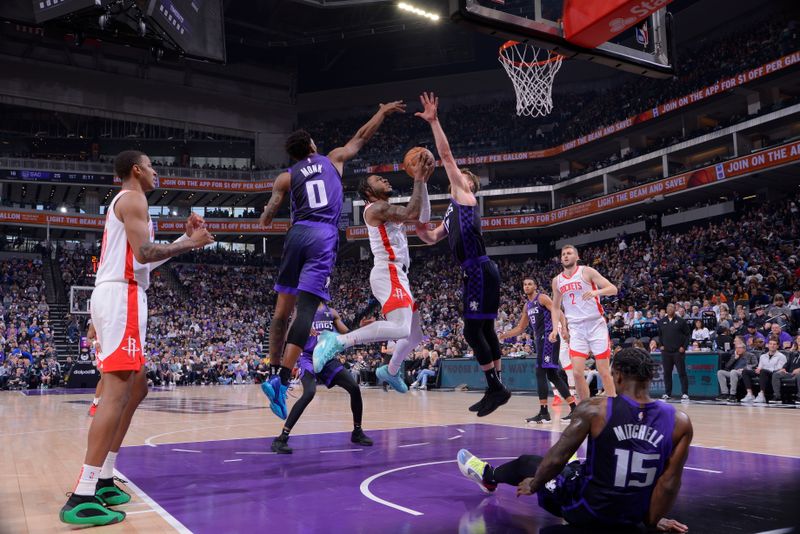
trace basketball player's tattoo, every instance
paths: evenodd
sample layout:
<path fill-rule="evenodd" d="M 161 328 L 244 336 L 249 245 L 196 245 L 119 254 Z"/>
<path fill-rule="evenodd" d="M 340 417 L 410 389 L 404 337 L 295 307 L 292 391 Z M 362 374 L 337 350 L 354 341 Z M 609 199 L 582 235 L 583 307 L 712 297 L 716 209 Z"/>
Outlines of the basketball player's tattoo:
<path fill-rule="evenodd" d="M 283 200 L 283 195 L 281 194 L 273 193 L 264 209 L 265 217 L 270 223 L 274 217 L 279 209 L 281 204 Z"/>
<path fill-rule="evenodd" d="M 141 245 L 139 251 L 144 263 L 152 263 L 168 259 L 180 254 L 190 251 L 198 247 L 197 243 L 190 239 L 166 244 L 161 244 L 149 242 Z"/>
<path fill-rule="evenodd" d="M 288 326 L 288 319 L 274 317 L 270 325 L 270 363 L 273 365 L 280 365 L 281 361 L 281 357 L 286 339 Z"/>
<path fill-rule="evenodd" d="M 376 204 L 371 213 L 373 215 L 382 222 L 390 221 L 395 222 L 418 221 L 421 209 L 423 188 L 425 185 L 423 182 L 415 180 L 412 193 L 409 202 L 406 206 L 395 205 L 391 204 L 386 201 L 381 201 Z"/>

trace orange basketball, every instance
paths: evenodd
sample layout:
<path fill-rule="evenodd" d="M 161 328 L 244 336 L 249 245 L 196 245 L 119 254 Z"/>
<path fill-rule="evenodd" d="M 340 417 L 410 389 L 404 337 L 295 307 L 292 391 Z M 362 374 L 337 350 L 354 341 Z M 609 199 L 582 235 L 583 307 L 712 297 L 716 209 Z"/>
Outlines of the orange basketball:
<path fill-rule="evenodd" d="M 427 148 L 421 147 L 412 147 L 405 155 L 403 161 L 403 166 L 406 172 L 409 176 L 413 178 L 413 173 L 412 168 L 416 163 L 422 154 L 426 153 L 433 159 L 433 155 Z"/>

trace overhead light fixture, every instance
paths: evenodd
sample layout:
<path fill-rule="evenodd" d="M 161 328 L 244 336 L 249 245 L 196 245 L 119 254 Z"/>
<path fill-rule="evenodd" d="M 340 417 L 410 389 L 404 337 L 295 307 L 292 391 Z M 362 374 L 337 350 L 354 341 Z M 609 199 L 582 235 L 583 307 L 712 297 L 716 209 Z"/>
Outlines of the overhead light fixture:
<path fill-rule="evenodd" d="M 59 211 L 62 213 L 67 213 L 67 208 L 65 206 L 61 206 Z"/>
<path fill-rule="evenodd" d="M 397 5 L 399 9 L 403 10 L 428 19 L 435 22 L 440 20 L 441 17 L 437 14 L 430 12 L 405 2 L 401 2 Z"/>

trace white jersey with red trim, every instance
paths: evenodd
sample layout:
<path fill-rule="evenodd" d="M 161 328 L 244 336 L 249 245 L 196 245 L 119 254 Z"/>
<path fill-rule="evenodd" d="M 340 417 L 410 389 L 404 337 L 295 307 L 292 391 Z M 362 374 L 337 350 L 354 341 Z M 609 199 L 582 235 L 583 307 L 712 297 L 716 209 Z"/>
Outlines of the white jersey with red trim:
<path fill-rule="evenodd" d="M 557 287 L 562 297 L 562 304 L 565 315 L 569 324 L 583 322 L 600 319 L 604 319 L 604 311 L 600 303 L 599 297 L 595 297 L 584 301 L 584 294 L 597 288 L 593 282 L 588 282 L 584 279 L 583 274 L 584 266 L 579 266 L 571 277 L 567 277 L 564 272 L 560 273 L 557 277 Z"/>
<path fill-rule="evenodd" d="M 146 290 L 149 286 L 150 264 L 140 264 L 135 258 L 125 231 L 124 223 L 118 219 L 114 211 L 115 204 L 123 194 L 130 192 L 130 190 L 121 190 L 114 198 L 108 207 L 106 215 L 99 266 L 96 275 L 95 286 L 108 282 L 134 282 Z M 148 230 L 150 241 L 154 240 L 154 229 L 152 221 L 148 215 Z"/>
<path fill-rule="evenodd" d="M 371 250 L 374 256 L 375 265 L 386 263 L 399 263 L 403 265 L 407 268 L 410 266 L 410 257 L 407 237 L 404 223 L 385 222 L 377 226 L 373 226 L 367 223 L 367 227 Z M 370 203 L 365 206 L 364 213 L 371 207 L 375 203 Z"/>

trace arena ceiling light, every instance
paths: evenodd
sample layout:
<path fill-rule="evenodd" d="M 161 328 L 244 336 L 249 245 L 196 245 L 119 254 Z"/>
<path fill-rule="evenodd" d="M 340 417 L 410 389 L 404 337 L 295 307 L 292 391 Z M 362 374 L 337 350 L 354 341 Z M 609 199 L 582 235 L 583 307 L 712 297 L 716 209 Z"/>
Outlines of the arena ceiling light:
<path fill-rule="evenodd" d="M 435 22 L 441 20 L 439 15 L 425 10 L 405 2 L 400 2 L 397 7 L 402 10 L 428 19 Z"/>

